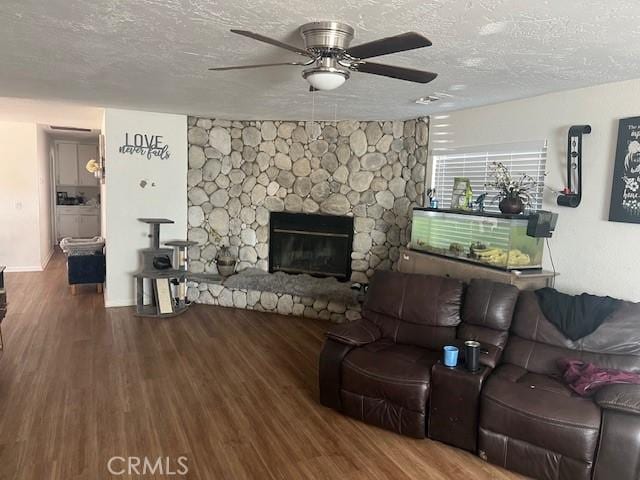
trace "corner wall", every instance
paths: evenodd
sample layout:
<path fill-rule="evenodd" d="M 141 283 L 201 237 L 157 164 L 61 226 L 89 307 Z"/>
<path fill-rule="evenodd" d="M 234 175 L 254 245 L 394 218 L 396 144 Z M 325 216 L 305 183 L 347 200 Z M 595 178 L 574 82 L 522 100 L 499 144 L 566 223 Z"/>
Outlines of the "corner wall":
<path fill-rule="evenodd" d="M 33 123 L 11 122 L 0 121 L 0 265 L 6 265 L 8 271 L 35 271 L 42 270 L 40 247 L 38 182 L 39 178 L 37 152 L 37 126 Z"/>
<path fill-rule="evenodd" d="M 161 242 L 173 239 L 185 239 L 187 231 L 186 185 L 187 181 L 187 116 L 113 109 L 106 109 L 104 120 L 106 181 L 102 189 L 103 234 L 106 238 L 107 275 L 105 293 L 105 303 L 106 307 L 134 305 L 134 281 L 132 275 L 139 267 L 139 249 L 150 248 L 149 227 L 137 220 L 142 217 L 167 218 L 174 220 L 174 224 L 161 226 Z M 126 143 L 127 135 L 131 144 L 135 134 L 161 137 L 161 143 L 168 146 L 170 158 L 162 159 L 156 156 L 149 158 L 143 153 L 120 153 L 120 147 Z"/>
<path fill-rule="evenodd" d="M 268 268 L 268 226 L 270 211 L 284 211 L 354 216 L 355 222 L 352 262 L 352 281 L 366 283 L 376 269 L 392 269 L 399 258 L 399 247 L 408 243 L 412 207 L 422 205 L 427 157 L 428 119 L 388 122 L 362 122 L 354 121 L 326 122 L 232 121 L 190 117 L 189 140 L 188 203 L 189 239 L 199 243 L 189 251 L 190 269 L 195 272 L 215 272 L 216 245 L 213 230 L 222 236 L 222 244 L 231 245 L 231 251 L 239 257 L 238 270 L 250 267 Z M 221 291 L 219 285 L 203 285 L 188 290 L 190 298 L 201 303 L 218 304 L 218 297 L 232 299 L 230 292 Z M 242 300 L 242 306 L 252 307 Z"/>
<path fill-rule="evenodd" d="M 640 302 L 640 290 L 637 286 L 640 257 L 635 250 L 640 241 L 640 225 L 608 222 L 608 214 L 619 118 L 640 115 L 640 79 L 562 92 L 440 115 L 432 118 L 432 131 L 441 133 L 436 139 L 447 140 L 446 144 L 432 142 L 433 147 L 472 146 L 542 139 L 548 140 L 546 189 L 543 208 L 559 213 L 557 228 L 550 243 L 556 268 L 561 275 L 557 277 L 556 289 L 572 293 L 588 292 Z M 566 182 L 566 153 L 568 128 L 575 124 L 591 124 L 593 133 L 583 136 L 583 193 L 581 205 L 577 209 L 558 207 L 552 190 L 561 190 Z M 544 267 L 552 269 L 548 252 L 545 248 Z"/>
<path fill-rule="evenodd" d="M 41 125 L 37 125 L 37 149 L 36 153 L 37 159 L 37 183 L 39 202 L 38 215 L 39 219 L 40 253 L 40 264 L 44 270 L 54 251 L 54 237 L 52 220 L 53 216 L 52 172 L 53 158 L 51 154 L 51 141 L 49 136 Z"/>

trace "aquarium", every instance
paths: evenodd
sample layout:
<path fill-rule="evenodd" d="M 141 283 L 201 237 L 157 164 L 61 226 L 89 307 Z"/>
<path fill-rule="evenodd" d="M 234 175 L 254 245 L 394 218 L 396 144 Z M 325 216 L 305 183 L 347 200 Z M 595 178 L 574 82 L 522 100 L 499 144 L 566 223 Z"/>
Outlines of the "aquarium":
<path fill-rule="evenodd" d="M 445 256 L 506 270 L 538 269 L 542 267 L 543 239 L 527 236 L 528 215 L 506 215 L 425 208 L 414 208 L 410 248 L 416 250 Z"/>

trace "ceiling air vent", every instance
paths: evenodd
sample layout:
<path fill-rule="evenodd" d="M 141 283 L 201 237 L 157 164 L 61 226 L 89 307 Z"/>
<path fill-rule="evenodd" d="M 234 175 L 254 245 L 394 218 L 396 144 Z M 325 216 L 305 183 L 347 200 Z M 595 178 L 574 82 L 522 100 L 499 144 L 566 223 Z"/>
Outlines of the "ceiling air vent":
<path fill-rule="evenodd" d="M 55 126 L 51 125 L 50 128 L 53 130 L 67 131 L 78 132 L 92 132 L 92 130 L 91 129 L 83 128 L 72 127 L 62 126 Z"/>
<path fill-rule="evenodd" d="M 415 100 L 416 104 L 424 105 L 428 105 L 444 98 L 450 98 L 453 96 L 446 93 L 438 92 L 434 92 L 436 93 L 423 97 L 421 97 Z"/>
<path fill-rule="evenodd" d="M 415 100 L 415 103 L 421 105 L 428 105 L 439 100 L 439 97 L 438 97 L 434 95 L 428 95 L 430 96 L 421 97 Z"/>

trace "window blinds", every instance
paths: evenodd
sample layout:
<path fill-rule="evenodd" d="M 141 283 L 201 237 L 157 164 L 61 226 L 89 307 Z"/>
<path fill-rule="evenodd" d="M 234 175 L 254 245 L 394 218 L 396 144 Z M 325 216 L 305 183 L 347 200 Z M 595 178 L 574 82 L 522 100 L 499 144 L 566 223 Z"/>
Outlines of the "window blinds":
<path fill-rule="evenodd" d="M 451 204 L 454 179 L 458 177 L 464 177 L 469 179 L 472 187 L 474 201 L 482 192 L 487 192 L 485 207 L 486 212 L 499 212 L 498 201 L 494 199 L 498 192 L 494 189 L 489 189 L 484 185 L 492 181 L 492 162 L 501 162 L 508 168 L 512 175 L 517 177 L 524 173 L 532 177 L 538 184 L 538 188 L 531 192 L 532 203 L 527 207 L 532 210 L 537 210 L 542 208 L 547 146 L 545 140 L 535 142 L 522 142 L 506 144 L 450 149 L 445 152 L 434 152 L 432 156 L 433 163 L 431 183 L 431 187 L 436 189 L 436 197 L 439 201 L 439 208 L 450 208 Z"/>

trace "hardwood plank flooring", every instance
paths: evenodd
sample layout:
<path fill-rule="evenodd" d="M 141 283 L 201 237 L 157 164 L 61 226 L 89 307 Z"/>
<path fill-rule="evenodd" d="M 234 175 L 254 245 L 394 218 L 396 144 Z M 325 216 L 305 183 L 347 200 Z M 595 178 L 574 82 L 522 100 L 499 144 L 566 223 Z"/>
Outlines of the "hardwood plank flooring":
<path fill-rule="evenodd" d="M 327 323 L 320 321 L 242 310 L 196 305 L 182 316 L 162 320 L 134 318 L 131 308 L 103 309 L 103 298 L 90 287 L 82 288 L 72 297 L 66 284 L 64 257 L 57 253 L 44 273 L 6 274 L 9 310 L 3 324 L 6 347 L 0 362 L 0 480 L 136 478 L 241 479 L 511 479 L 520 477 L 488 464 L 473 455 L 430 440 L 414 440 L 358 422 L 319 405 L 317 398 L 317 361 Z M 111 456 L 171 457 L 173 472 L 179 467 L 175 462 L 180 455 L 188 457 L 188 475 L 111 476 L 106 464 Z"/>

